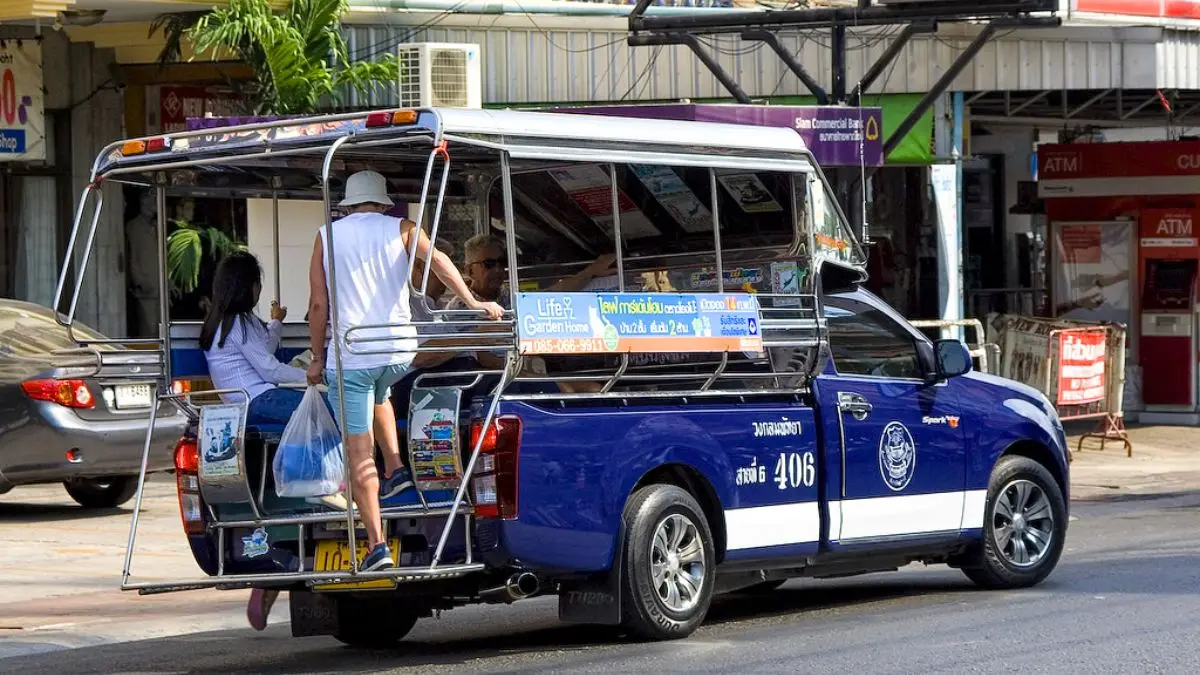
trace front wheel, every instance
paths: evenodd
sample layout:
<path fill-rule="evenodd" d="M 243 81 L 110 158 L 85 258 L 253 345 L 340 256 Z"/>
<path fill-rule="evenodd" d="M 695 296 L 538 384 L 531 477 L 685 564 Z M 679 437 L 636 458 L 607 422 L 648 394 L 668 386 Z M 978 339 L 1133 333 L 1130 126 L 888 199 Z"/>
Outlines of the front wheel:
<path fill-rule="evenodd" d="M 710 527 L 700 506 L 689 493 L 673 485 L 651 485 L 636 491 L 627 504 L 623 515 L 626 528 L 622 575 L 622 625 L 638 637 L 659 640 L 687 637 L 698 628 L 710 606 L 715 576 L 715 554 Z"/>
<path fill-rule="evenodd" d="M 394 647 L 412 630 L 421 614 L 417 609 L 393 606 L 389 603 L 371 602 L 352 597 L 337 598 L 338 628 L 333 637 L 339 641 L 352 647 L 367 649 L 384 649 Z"/>
<path fill-rule="evenodd" d="M 1044 466 L 1034 460 L 1020 456 L 1007 456 L 998 461 L 990 479 L 983 528 L 983 541 L 964 556 L 961 565 L 964 573 L 979 586 L 990 589 L 1009 589 L 1033 586 L 1046 578 L 1056 566 L 1063 550 L 1067 528 L 1066 503 L 1058 483 Z"/>
<path fill-rule="evenodd" d="M 126 503 L 135 495 L 137 488 L 137 478 L 132 476 L 124 476 L 100 479 L 76 478 L 64 482 L 64 486 L 68 494 L 80 505 L 86 508 L 97 509 L 105 509 L 114 508 Z"/>

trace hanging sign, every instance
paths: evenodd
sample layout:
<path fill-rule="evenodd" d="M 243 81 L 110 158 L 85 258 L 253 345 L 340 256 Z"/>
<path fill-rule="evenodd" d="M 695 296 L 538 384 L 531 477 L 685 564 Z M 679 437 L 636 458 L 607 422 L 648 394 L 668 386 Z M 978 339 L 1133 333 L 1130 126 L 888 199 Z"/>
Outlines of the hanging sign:
<path fill-rule="evenodd" d="M 1107 334 L 1104 330 L 1085 330 L 1065 330 L 1059 333 L 1059 365 L 1057 403 L 1061 405 L 1075 405 L 1103 400 L 1106 394 L 1105 379 L 1105 354 Z"/>
<path fill-rule="evenodd" d="M 517 297 L 519 351 L 523 354 L 576 354 L 624 352 L 628 353 L 762 351 L 760 308 L 755 297 L 749 294 L 593 293 L 520 293 Z"/>
<path fill-rule="evenodd" d="M 36 41 L 17 41 L 9 40 L 0 45 L 0 161 L 44 161 L 46 156 L 42 48 Z"/>

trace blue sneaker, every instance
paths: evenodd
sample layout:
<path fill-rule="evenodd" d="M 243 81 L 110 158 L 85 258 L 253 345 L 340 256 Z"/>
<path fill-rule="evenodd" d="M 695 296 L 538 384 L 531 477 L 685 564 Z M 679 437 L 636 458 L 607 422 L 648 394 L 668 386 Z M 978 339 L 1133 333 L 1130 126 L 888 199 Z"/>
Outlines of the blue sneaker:
<path fill-rule="evenodd" d="M 364 558 L 360 564 L 360 571 L 367 572 L 395 567 L 390 550 L 386 543 L 380 543 L 373 548 Z"/>
<path fill-rule="evenodd" d="M 380 500 L 384 500 L 396 495 L 406 490 L 413 488 L 414 485 L 408 468 L 400 468 L 393 473 L 390 477 L 382 477 L 380 481 Z"/>

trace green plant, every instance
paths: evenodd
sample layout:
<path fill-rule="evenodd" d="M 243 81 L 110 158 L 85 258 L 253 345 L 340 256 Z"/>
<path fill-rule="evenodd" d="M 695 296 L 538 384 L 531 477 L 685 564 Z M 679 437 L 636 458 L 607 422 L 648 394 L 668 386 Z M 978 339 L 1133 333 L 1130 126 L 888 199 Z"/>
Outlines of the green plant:
<path fill-rule="evenodd" d="M 206 249 L 214 259 L 218 260 L 235 251 L 246 250 L 246 246 L 217 228 L 198 226 L 185 220 L 175 220 L 176 229 L 167 236 L 167 258 L 168 276 L 172 289 L 172 293 L 177 296 L 191 292 L 197 287 Z"/>
<path fill-rule="evenodd" d="M 152 23 L 149 35 L 162 31 L 166 40 L 159 62 L 166 63 L 181 60 L 185 40 L 190 41 L 196 54 L 215 60 L 230 52 L 253 68 L 256 100 L 250 107 L 253 114 L 274 115 L 309 113 L 316 111 L 324 101 L 338 101 L 341 93 L 347 87 L 362 93 L 398 81 L 398 67 L 394 56 L 388 55 L 377 61 L 351 63 L 346 44 L 341 34 L 341 18 L 348 8 L 347 0 L 293 0 L 286 10 L 273 10 L 268 0 L 230 0 L 227 6 L 214 8 L 210 11 L 162 15 Z"/>

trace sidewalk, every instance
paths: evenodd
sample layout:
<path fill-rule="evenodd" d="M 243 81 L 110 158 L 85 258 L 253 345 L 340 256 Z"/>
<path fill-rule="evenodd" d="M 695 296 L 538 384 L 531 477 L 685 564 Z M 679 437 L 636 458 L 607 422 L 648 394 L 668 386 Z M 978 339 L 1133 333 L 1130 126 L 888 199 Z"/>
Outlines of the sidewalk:
<path fill-rule="evenodd" d="M 1077 451 L 1079 436 L 1090 429 L 1090 425 L 1072 425 L 1067 428 L 1069 447 L 1074 454 L 1074 460 L 1071 464 L 1071 496 L 1073 500 L 1088 501 L 1174 493 L 1200 489 L 1200 427 L 1132 426 L 1128 431 L 1133 447 L 1133 457 L 1127 457 L 1122 442 L 1107 441 L 1105 450 L 1099 451 L 1099 440 L 1093 439 L 1084 440 L 1082 453 Z"/>

